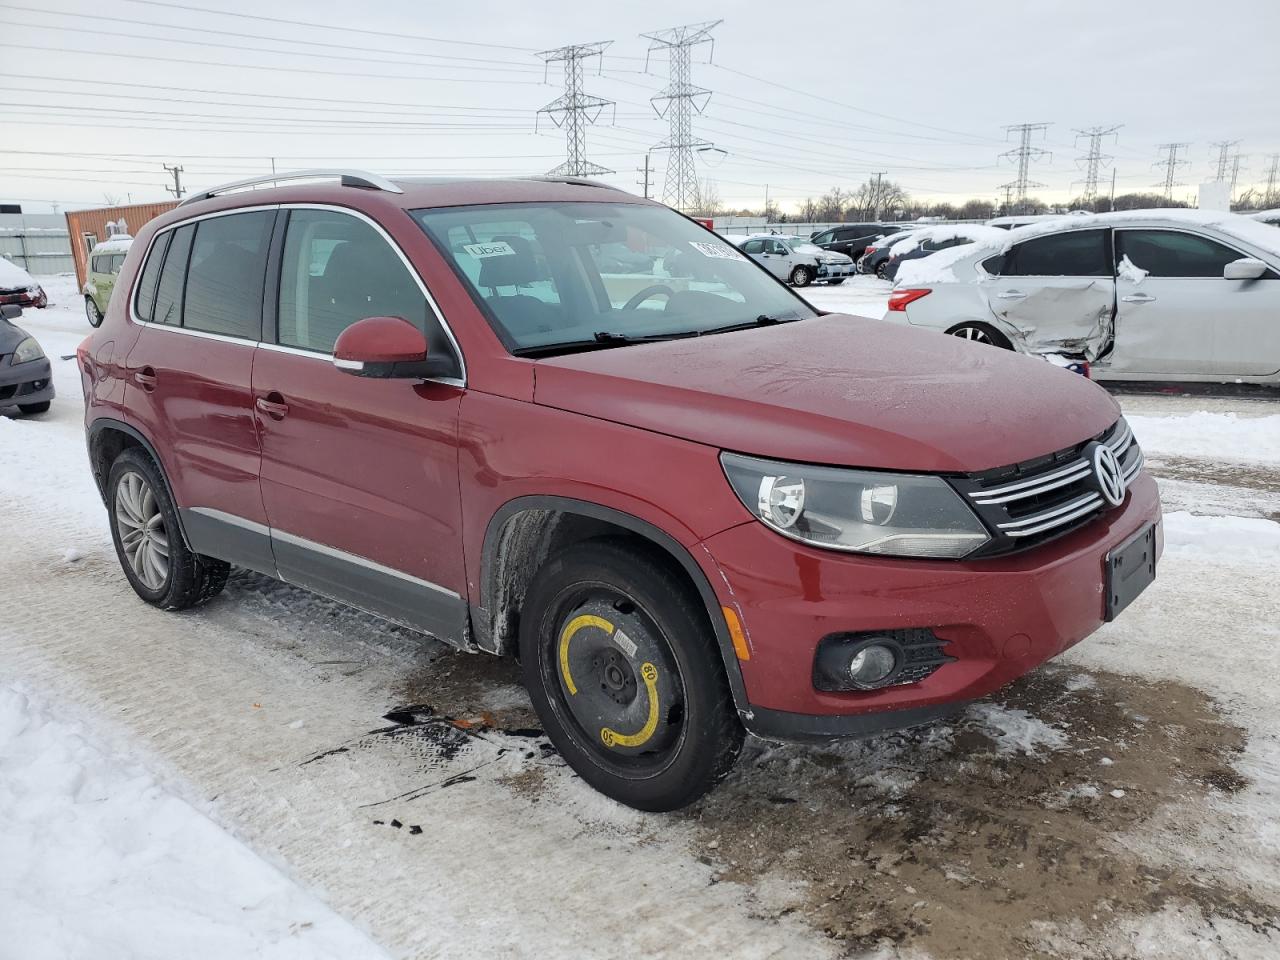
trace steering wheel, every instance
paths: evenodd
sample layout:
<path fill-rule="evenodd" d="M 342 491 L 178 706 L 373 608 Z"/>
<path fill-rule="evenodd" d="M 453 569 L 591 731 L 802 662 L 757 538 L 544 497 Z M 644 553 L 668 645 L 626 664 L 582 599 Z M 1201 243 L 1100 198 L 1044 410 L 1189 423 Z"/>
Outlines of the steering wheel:
<path fill-rule="evenodd" d="M 667 285 L 657 284 L 642 289 L 630 298 L 622 308 L 624 310 L 636 310 L 640 304 L 657 295 L 664 294 L 669 298 L 676 292 Z"/>

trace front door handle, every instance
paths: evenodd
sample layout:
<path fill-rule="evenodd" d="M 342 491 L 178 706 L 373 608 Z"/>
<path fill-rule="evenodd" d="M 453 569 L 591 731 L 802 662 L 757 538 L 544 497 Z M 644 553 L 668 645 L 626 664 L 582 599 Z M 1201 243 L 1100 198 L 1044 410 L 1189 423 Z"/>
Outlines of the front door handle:
<path fill-rule="evenodd" d="M 1155 301 L 1157 299 L 1153 296 L 1144 294 L 1133 294 L 1121 297 L 1122 302 L 1135 303 L 1143 303 Z"/>
<path fill-rule="evenodd" d="M 289 405 L 285 403 L 281 394 L 273 391 L 264 397 L 260 397 L 255 401 L 255 406 L 259 411 L 275 420 L 282 420 L 289 412 Z"/>
<path fill-rule="evenodd" d="M 997 298 L 1009 300 L 1018 300 L 1026 298 L 1026 294 L 1015 290 L 1010 290 L 997 294 Z"/>

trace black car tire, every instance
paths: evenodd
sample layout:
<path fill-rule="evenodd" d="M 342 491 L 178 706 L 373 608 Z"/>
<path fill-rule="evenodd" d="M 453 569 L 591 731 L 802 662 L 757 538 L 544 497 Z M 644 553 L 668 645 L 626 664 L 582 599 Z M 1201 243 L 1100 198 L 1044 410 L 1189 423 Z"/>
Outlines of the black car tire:
<path fill-rule="evenodd" d="M 805 287 L 812 281 L 814 274 L 813 269 L 802 265 L 798 265 L 790 272 L 789 281 L 793 286 L 800 287 Z"/>
<path fill-rule="evenodd" d="M 19 404 L 18 407 L 23 414 L 31 415 L 42 414 L 48 411 L 51 406 L 51 401 L 44 401 L 30 404 Z"/>
<path fill-rule="evenodd" d="M 100 326 L 103 321 L 103 315 L 97 307 L 95 302 L 92 297 L 85 295 L 85 308 L 88 321 L 92 327 L 96 328 Z"/>
<path fill-rule="evenodd" d="M 958 325 L 946 332 L 951 335 L 974 342 L 983 343 L 1000 349 L 1011 350 L 1013 346 L 1006 336 L 991 325 L 981 322 L 969 322 Z"/>
<path fill-rule="evenodd" d="M 846 278 L 835 278 L 827 281 L 828 285 L 835 286 L 840 285 L 844 282 Z"/>
<path fill-rule="evenodd" d="M 636 809 L 661 812 L 682 808 L 698 799 L 730 772 L 744 739 L 713 632 L 700 598 L 661 552 L 636 539 L 602 538 L 573 545 L 552 555 L 533 576 L 519 620 L 519 650 L 524 683 L 553 744 L 574 771 L 599 792 Z M 635 718 L 647 715 L 641 726 Z"/>
<path fill-rule="evenodd" d="M 187 547 L 182 535 L 177 510 L 160 470 L 146 452 L 136 447 L 124 450 L 112 463 L 106 487 L 106 498 L 113 542 L 123 570 L 132 587 L 141 599 L 164 610 L 182 610 L 203 604 L 221 592 L 228 579 L 230 565 L 224 561 L 194 553 Z M 153 497 L 161 519 L 160 532 L 165 535 L 168 554 L 166 575 L 156 587 L 146 584 L 135 570 L 124 549 L 118 512 L 122 509 L 117 499 L 120 484 L 132 475 L 139 476 Z"/>
<path fill-rule="evenodd" d="M 888 272 L 888 260 L 882 261 L 876 266 L 875 271 L 876 276 L 881 279 L 884 280 L 890 279 Z"/>

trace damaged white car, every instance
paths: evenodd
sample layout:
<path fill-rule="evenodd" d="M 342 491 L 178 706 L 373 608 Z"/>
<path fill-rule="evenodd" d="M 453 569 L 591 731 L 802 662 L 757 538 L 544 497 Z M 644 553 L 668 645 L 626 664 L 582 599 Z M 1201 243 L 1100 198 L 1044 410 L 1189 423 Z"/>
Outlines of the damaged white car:
<path fill-rule="evenodd" d="M 1033 355 L 1055 355 L 1089 363 L 1094 378 L 1116 380 L 1237 381 L 1280 385 L 1280 231 L 1250 218 L 1230 213 L 1181 209 L 1137 211 L 1073 217 L 1010 230 L 996 242 L 979 242 L 902 264 L 886 318 Z"/>

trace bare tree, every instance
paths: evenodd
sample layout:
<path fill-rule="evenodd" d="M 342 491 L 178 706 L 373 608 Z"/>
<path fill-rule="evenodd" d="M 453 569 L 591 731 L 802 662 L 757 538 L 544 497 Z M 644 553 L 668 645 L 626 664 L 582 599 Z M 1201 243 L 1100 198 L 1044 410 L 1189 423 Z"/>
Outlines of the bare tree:
<path fill-rule="evenodd" d="M 850 197 L 849 212 L 860 219 L 874 219 L 885 215 L 890 211 L 900 207 L 905 208 L 909 202 L 909 197 L 906 191 L 896 182 L 881 177 L 863 183 Z"/>
<path fill-rule="evenodd" d="M 817 204 L 817 219 L 824 221 L 843 221 L 849 198 L 849 193 L 837 186 L 830 190 L 820 198 Z"/>
<path fill-rule="evenodd" d="M 804 201 L 800 204 L 800 218 L 801 222 L 815 222 L 818 218 L 818 204 L 810 197 L 806 197 Z"/>
<path fill-rule="evenodd" d="M 702 183 L 700 191 L 700 202 L 694 213 L 698 216 L 713 218 L 723 212 L 723 205 L 715 181 L 707 177 Z"/>
<path fill-rule="evenodd" d="M 103 194 L 105 205 L 110 207 L 119 206 L 121 203 L 121 198 L 116 194 L 105 192 Z"/>

